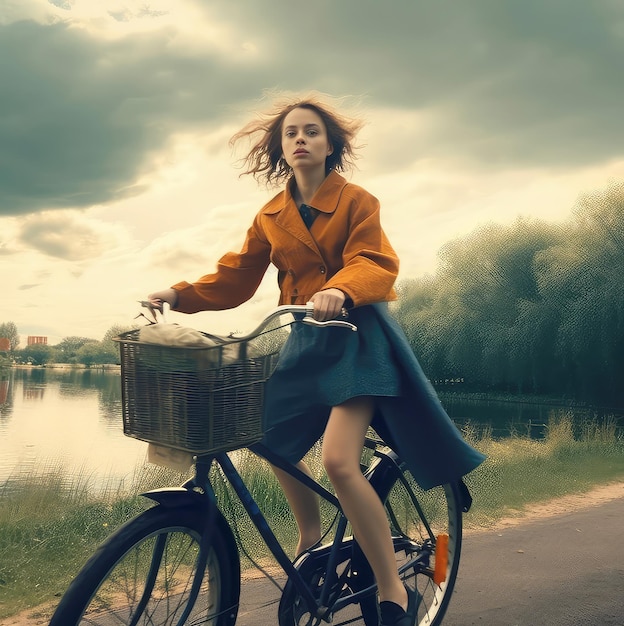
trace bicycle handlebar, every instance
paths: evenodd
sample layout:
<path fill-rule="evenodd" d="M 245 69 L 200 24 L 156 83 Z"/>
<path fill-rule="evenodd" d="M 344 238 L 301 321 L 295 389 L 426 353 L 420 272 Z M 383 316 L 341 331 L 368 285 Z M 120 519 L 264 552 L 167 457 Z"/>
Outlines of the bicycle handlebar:
<path fill-rule="evenodd" d="M 247 340 L 252 338 L 261 333 L 272 320 L 284 314 L 292 314 L 294 315 L 303 313 L 304 317 L 301 321 L 305 324 L 322 327 L 338 327 L 350 329 L 352 331 L 357 331 L 357 326 L 348 321 L 337 319 L 322 321 L 313 318 L 314 304 L 310 302 L 304 305 L 283 305 L 279 306 L 269 313 L 259 325 L 256 329 L 246 335 L 236 337 L 236 339 Z M 345 318 L 348 314 L 344 308 L 341 315 Z"/>
<path fill-rule="evenodd" d="M 311 301 L 304 305 L 280 305 L 266 315 L 262 321 L 254 330 L 247 334 L 243 335 L 235 335 L 232 333 L 227 337 L 239 341 L 244 341 L 252 339 L 261 334 L 273 319 L 285 314 L 305 314 L 301 322 L 310 325 L 322 327 L 336 327 L 345 328 L 353 331 L 357 331 L 357 326 L 343 319 L 335 319 L 323 321 L 316 320 L 313 316 L 314 305 Z M 141 306 L 147 308 L 153 316 L 155 321 L 157 321 L 155 313 L 157 309 L 148 301 L 140 301 Z M 163 303 L 162 308 L 159 310 L 165 322 L 165 314 L 169 307 L 167 303 Z M 344 318 L 348 316 L 347 310 L 343 308 L 341 313 Z"/>

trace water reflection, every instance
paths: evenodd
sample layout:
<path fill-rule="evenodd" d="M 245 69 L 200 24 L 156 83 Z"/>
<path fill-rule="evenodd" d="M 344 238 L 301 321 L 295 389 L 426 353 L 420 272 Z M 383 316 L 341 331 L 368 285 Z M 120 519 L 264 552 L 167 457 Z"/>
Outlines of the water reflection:
<path fill-rule="evenodd" d="M 123 482 L 145 458 L 146 444 L 125 437 L 122 432 L 120 376 L 118 372 L 41 369 L 14 369 L 8 379 L 7 400 L 1 405 L 0 422 L 0 484 L 10 479 L 14 480 L 40 475 L 42 471 L 62 471 L 82 481 L 87 480 L 96 487 L 106 484 L 109 488 L 112 481 Z"/>
<path fill-rule="evenodd" d="M 5 404 L 7 401 L 8 395 L 9 383 L 8 379 L 9 378 L 0 380 L 0 405 Z"/>
<path fill-rule="evenodd" d="M 22 389 L 22 394 L 24 401 L 34 401 L 43 399 L 45 390 L 45 372 L 42 370 L 17 370 L 27 372 L 29 375 L 23 378 Z"/>
<path fill-rule="evenodd" d="M 42 400 L 44 395 L 45 388 L 43 386 L 39 387 L 24 387 L 23 392 L 23 396 L 24 400 Z"/>
<path fill-rule="evenodd" d="M 12 411 L 13 399 L 13 390 L 14 386 L 13 383 L 14 376 L 13 375 L 14 370 L 10 368 L 0 368 L 0 423 L 10 415 Z"/>

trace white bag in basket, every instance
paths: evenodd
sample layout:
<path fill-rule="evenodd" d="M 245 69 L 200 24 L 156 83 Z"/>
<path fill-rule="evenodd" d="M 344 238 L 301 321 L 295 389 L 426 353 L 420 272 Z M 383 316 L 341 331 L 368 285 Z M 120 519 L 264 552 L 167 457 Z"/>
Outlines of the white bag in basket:
<path fill-rule="evenodd" d="M 162 324 L 153 324 L 141 327 L 139 331 L 139 341 L 141 342 L 176 347 L 203 347 L 208 348 L 224 344 L 220 337 L 212 337 L 194 329 L 174 324 Z M 213 364 L 225 364 L 238 361 L 239 343 L 225 343 L 220 351 L 202 351 L 197 354 L 198 362 L 205 366 Z"/>
<path fill-rule="evenodd" d="M 177 324 L 166 324 L 163 323 L 144 326 L 139 329 L 139 341 L 147 343 L 152 343 L 162 345 L 186 347 L 209 347 L 219 344 L 216 340 L 195 329 L 184 327 Z"/>

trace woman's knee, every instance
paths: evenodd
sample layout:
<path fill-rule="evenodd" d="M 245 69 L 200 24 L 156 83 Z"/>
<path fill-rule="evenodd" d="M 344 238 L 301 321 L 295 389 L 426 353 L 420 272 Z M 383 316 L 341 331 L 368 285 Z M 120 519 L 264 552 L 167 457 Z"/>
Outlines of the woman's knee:
<path fill-rule="evenodd" d="M 339 405 L 333 407 L 324 434 L 322 452 L 322 459 L 325 470 L 333 484 L 351 480 L 361 474 L 360 465 L 361 456 L 364 439 L 372 417 L 373 409 L 372 398 L 365 396 L 353 398 Z"/>
<path fill-rule="evenodd" d="M 359 459 L 352 459 L 346 455 L 340 450 L 323 448 L 322 460 L 324 468 L 330 480 L 334 484 L 350 480 L 356 475 L 361 472 L 359 464 Z"/>

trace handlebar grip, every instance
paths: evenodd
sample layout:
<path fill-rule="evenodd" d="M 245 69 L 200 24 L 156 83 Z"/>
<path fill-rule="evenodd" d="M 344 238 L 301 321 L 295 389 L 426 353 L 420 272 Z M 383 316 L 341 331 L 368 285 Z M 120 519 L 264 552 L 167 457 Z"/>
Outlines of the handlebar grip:
<path fill-rule="evenodd" d="M 344 320 L 334 319 L 323 321 L 316 320 L 313 316 L 314 306 L 314 302 L 307 302 L 305 306 L 306 308 L 306 314 L 302 321 L 305 324 L 323 327 L 329 326 L 330 327 L 336 327 L 347 328 L 353 331 L 357 331 L 357 326 Z M 344 318 L 348 317 L 347 309 L 343 307 L 341 311 L 341 316 Z"/>
<path fill-rule="evenodd" d="M 325 326 L 347 328 L 353 331 L 357 331 L 357 326 L 349 322 L 341 320 L 335 320 L 319 321 L 315 319 L 311 316 L 306 315 L 302 321 L 304 323 L 309 325 L 325 327 Z"/>

